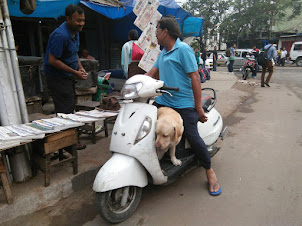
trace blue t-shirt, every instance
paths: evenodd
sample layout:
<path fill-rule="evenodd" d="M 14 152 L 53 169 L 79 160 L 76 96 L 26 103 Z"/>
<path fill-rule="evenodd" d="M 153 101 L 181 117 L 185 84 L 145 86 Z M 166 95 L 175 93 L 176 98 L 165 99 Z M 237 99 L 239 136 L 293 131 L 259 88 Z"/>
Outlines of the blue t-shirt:
<path fill-rule="evenodd" d="M 188 74 L 194 72 L 198 70 L 195 57 L 194 52 L 190 46 L 183 42 L 177 39 L 175 44 L 171 51 L 166 51 L 165 47 L 161 52 L 154 66 L 159 69 L 160 80 L 164 81 L 165 85 L 173 87 L 179 87 L 179 92 L 171 91 L 172 97 L 168 94 L 164 94 L 156 98 L 156 102 L 159 104 L 174 108 L 195 108 L 194 96 L 191 81 L 191 79 Z"/>
<path fill-rule="evenodd" d="M 66 22 L 65 22 L 58 27 L 58 28 L 53 31 L 49 38 L 45 56 L 44 66 L 44 70 L 45 74 L 53 76 L 72 76 L 72 74 L 66 72 L 55 68 L 49 64 L 48 60 L 49 52 L 56 57 L 64 63 L 76 71 L 78 68 L 78 60 L 79 40 L 79 36 L 78 31 L 73 38 L 72 34 L 68 28 Z"/>

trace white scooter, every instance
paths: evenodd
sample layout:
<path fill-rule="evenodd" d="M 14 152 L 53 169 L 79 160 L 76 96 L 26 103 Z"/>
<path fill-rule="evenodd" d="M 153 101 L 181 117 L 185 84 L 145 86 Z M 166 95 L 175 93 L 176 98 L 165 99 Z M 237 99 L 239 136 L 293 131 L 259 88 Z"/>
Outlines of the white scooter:
<path fill-rule="evenodd" d="M 182 166 L 174 166 L 170 160 L 169 156 L 159 161 L 155 146 L 155 125 L 157 118 L 157 108 L 149 103 L 150 98 L 161 95 L 172 95 L 166 90 L 178 90 L 178 88 L 169 87 L 165 87 L 163 81 L 157 80 L 145 75 L 135 75 L 127 80 L 123 88 L 122 93 L 124 99 L 133 100 L 133 102 L 125 104 L 122 108 L 117 118 L 113 128 L 110 146 L 110 150 L 114 154 L 98 172 L 93 185 L 93 189 L 96 193 L 98 210 L 103 219 L 111 223 L 118 223 L 124 221 L 134 212 L 138 205 L 141 197 L 143 187 L 147 186 L 148 182 L 158 185 L 167 184 L 175 179 L 180 175 L 198 165 L 190 148 L 188 142 L 181 141 L 176 150 L 176 157 L 182 161 Z M 202 104 L 208 118 L 207 123 L 198 123 L 198 130 L 200 135 L 208 147 L 211 157 L 220 149 L 213 145 L 219 137 L 223 138 L 226 133 L 226 127 L 222 133 L 223 122 L 222 117 L 214 107 L 216 103 L 216 95 L 215 90 L 204 88 L 213 92 L 214 97 L 204 94 Z"/>

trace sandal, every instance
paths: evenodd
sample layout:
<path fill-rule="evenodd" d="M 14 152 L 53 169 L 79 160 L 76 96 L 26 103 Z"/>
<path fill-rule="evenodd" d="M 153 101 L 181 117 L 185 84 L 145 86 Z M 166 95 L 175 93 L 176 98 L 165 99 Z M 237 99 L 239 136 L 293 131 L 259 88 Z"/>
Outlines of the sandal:
<path fill-rule="evenodd" d="M 221 194 L 222 192 L 222 191 L 217 181 L 213 186 L 209 184 L 209 189 L 208 190 L 209 194 L 213 196 L 217 196 Z M 215 190 L 213 189 L 217 186 L 219 186 L 219 190 L 215 192 L 214 190 L 212 193 L 210 189 Z"/>

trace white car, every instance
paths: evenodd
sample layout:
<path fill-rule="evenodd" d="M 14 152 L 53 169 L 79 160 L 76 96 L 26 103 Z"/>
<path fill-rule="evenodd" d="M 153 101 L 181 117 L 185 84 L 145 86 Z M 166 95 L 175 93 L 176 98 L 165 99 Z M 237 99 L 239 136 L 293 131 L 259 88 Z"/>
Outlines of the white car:
<path fill-rule="evenodd" d="M 213 69 L 213 59 L 209 57 L 208 59 L 207 57 L 205 64 L 205 68 L 209 68 L 210 70 Z M 203 60 L 200 56 L 199 61 L 200 62 L 199 65 L 203 65 Z"/>
<path fill-rule="evenodd" d="M 299 42 L 294 42 L 292 45 L 290 52 L 290 59 L 295 62 L 297 66 L 302 66 L 302 43 L 301 41 Z"/>

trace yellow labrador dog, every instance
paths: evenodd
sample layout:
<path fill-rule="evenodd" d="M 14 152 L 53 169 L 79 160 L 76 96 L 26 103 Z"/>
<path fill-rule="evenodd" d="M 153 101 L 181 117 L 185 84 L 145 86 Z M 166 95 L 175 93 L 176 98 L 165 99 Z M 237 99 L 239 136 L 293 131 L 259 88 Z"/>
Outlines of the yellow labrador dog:
<path fill-rule="evenodd" d="M 180 142 L 184 129 L 183 125 L 183 121 L 179 113 L 172 109 L 173 108 L 166 107 L 162 107 L 158 109 L 158 116 L 156 124 L 156 136 L 157 136 L 155 144 L 157 151 L 158 158 L 161 159 L 164 155 L 164 153 L 168 151 L 169 148 L 170 152 L 170 156 L 171 160 L 174 165 L 181 165 L 182 162 L 176 158 L 175 153 L 175 149 L 176 145 Z"/>

